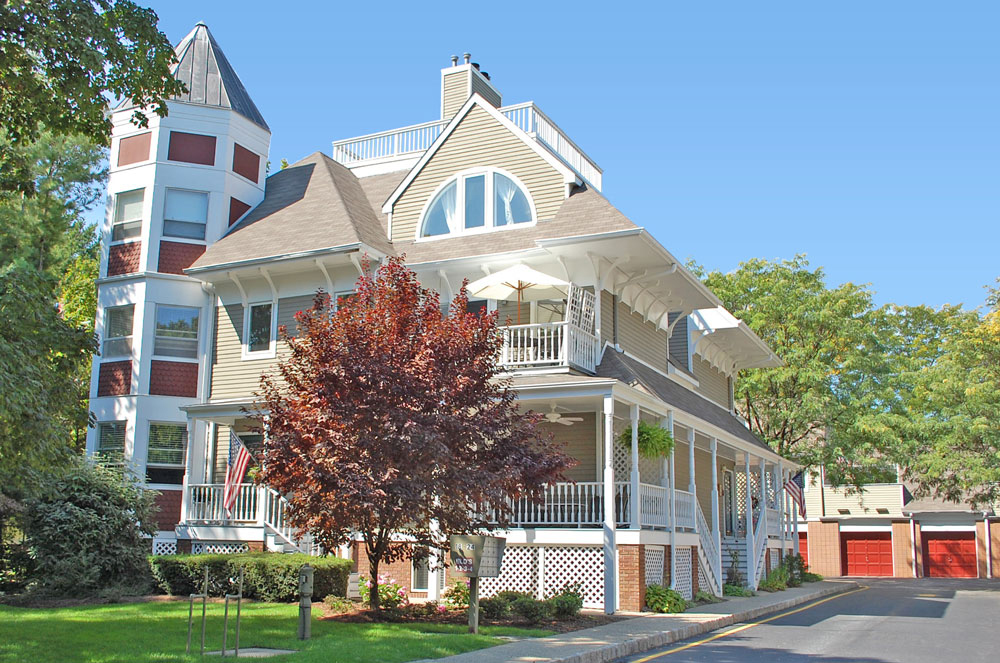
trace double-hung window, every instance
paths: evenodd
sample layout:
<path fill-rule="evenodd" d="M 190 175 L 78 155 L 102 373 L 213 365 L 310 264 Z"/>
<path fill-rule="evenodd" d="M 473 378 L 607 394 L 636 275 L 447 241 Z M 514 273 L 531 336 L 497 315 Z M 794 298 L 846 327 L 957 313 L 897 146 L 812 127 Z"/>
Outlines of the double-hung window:
<path fill-rule="evenodd" d="M 423 238 L 484 231 L 531 223 L 534 219 L 531 203 L 526 191 L 510 176 L 493 169 L 469 171 L 458 175 L 441 188 L 427 209 L 420 227 L 419 236 Z"/>
<path fill-rule="evenodd" d="M 199 308 L 157 305 L 156 310 L 156 321 L 153 351 L 154 355 L 193 359 L 198 357 Z"/>
<path fill-rule="evenodd" d="M 274 356 L 276 327 L 275 322 L 275 304 L 270 302 L 249 305 L 246 314 L 244 351 L 244 358 L 261 358 Z"/>
<path fill-rule="evenodd" d="M 194 240 L 204 240 L 206 235 L 206 226 L 208 210 L 208 193 L 178 189 L 167 189 L 164 213 L 163 232 L 164 237 L 170 237 Z"/>
<path fill-rule="evenodd" d="M 101 462 L 114 463 L 122 463 L 124 458 L 126 430 L 126 421 L 113 421 L 111 422 L 103 422 L 98 424 L 98 436 L 96 453 Z"/>
<path fill-rule="evenodd" d="M 114 211 L 112 223 L 111 241 L 116 242 L 132 239 L 141 236 L 144 195 L 144 188 L 120 193 L 115 196 Z"/>
<path fill-rule="evenodd" d="M 105 308 L 104 317 L 104 331 L 102 349 L 103 358 L 118 357 L 127 357 L 131 355 L 132 349 L 133 320 L 134 314 L 134 304 L 125 305 Z"/>
<path fill-rule="evenodd" d="M 178 485 L 183 483 L 183 477 L 185 469 L 185 455 L 187 444 L 187 425 L 182 423 L 150 423 L 147 450 L 146 478 L 149 483 Z"/>

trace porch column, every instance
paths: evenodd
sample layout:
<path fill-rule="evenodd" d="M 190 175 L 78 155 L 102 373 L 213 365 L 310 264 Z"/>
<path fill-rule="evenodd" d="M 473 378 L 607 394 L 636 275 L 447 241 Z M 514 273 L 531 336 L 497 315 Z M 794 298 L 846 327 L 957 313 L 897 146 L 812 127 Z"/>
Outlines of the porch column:
<path fill-rule="evenodd" d="M 670 490 L 669 494 L 670 512 L 671 517 L 669 535 L 670 561 L 670 570 L 671 568 L 669 588 L 674 589 L 676 585 L 676 504 L 675 481 L 675 443 L 671 448 L 669 456 L 669 482 Z M 676 433 L 674 421 L 673 412 L 669 410 L 667 418 L 667 425 L 673 439 L 676 441 Z"/>
<path fill-rule="evenodd" d="M 800 545 L 798 527 L 799 529 L 799 517 L 800 513 L 797 506 L 793 504 L 792 509 L 793 528 L 792 537 L 794 554 L 798 556 L 800 553 Z"/>
<path fill-rule="evenodd" d="M 779 531 L 780 537 L 783 543 L 787 538 L 787 531 L 785 517 L 785 498 L 784 481 L 785 471 L 783 465 L 779 462 L 777 476 L 776 495 L 779 496 L 778 502 L 779 516 Z M 782 543 L 782 551 L 784 554 L 784 546 Z"/>
<path fill-rule="evenodd" d="M 630 406 L 631 436 L 631 442 L 630 507 L 630 529 L 641 529 L 640 488 L 640 481 L 638 439 L 639 409 L 638 405 L 634 404 Z"/>
<path fill-rule="evenodd" d="M 710 439 L 710 446 L 712 461 L 711 488 L 711 507 L 712 511 L 711 518 L 712 535 L 718 546 L 721 543 L 720 538 L 720 529 L 718 487 L 717 441 L 714 437 Z"/>
<path fill-rule="evenodd" d="M 693 427 L 688 427 L 687 432 L 689 475 L 688 492 L 690 492 L 692 497 L 692 506 L 694 510 L 698 508 L 696 489 L 695 466 L 695 432 Z M 694 528 L 697 532 L 697 516 L 693 512 L 694 524 Z"/>
<path fill-rule="evenodd" d="M 603 528 L 604 536 L 604 609 L 606 614 L 613 614 L 617 606 L 617 569 L 615 531 L 616 527 L 615 486 L 613 463 L 613 425 L 614 403 L 612 395 L 608 395 L 603 398 L 604 436 L 603 458 L 604 462 L 603 475 L 604 519 Z"/>
<path fill-rule="evenodd" d="M 754 543 L 753 510 L 750 463 L 750 453 L 745 451 L 744 456 L 745 488 L 745 503 L 744 518 L 746 534 L 745 541 L 747 564 L 747 575 L 746 582 L 748 587 L 752 587 L 751 574 L 755 572 L 756 565 L 754 559 L 754 555 L 755 547 Z"/>

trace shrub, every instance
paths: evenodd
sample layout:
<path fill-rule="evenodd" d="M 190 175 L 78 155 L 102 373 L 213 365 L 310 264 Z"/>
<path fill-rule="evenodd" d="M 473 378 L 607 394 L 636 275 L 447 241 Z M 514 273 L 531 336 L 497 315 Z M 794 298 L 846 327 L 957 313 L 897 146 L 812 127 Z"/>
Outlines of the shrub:
<path fill-rule="evenodd" d="M 759 589 L 770 592 L 782 591 L 788 588 L 789 571 L 784 567 L 780 566 L 769 572 L 759 584 Z"/>
<path fill-rule="evenodd" d="M 723 585 L 723 596 L 744 597 L 756 596 L 752 589 L 750 589 L 739 585 L 727 583 Z"/>
<path fill-rule="evenodd" d="M 695 594 L 694 599 L 695 603 L 703 603 L 712 604 L 717 603 L 722 601 L 722 599 L 706 591 L 700 591 Z"/>
<path fill-rule="evenodd" d="M 379 605 L 380 609 L 388 610 L 392 610 L 408 603 L 408 597 L 405 588 L 388 576 L 379 575 L 378 580 L 378 591 Z M 359 590 L 363 602 L 370 605 L 371 579 L 366 577 L 359 585 Z"/>
<path fill-rule="evenodd" d="M 453 607 L 464 607 L 469 605 L 470 597 L 470 587 L 468 579 L 460 579 L 446 589 L 443 595 L 447 605 Z"/>
<path fill-rule="evenodd" d="M 28 582 L 34 571 L 35 565 L 27 546 L 23 544 L 6 544 L 0 541 L 0 595 L 20 593 L 26 588 Z"/>
<path fill-rule="evenodd" d="M 675 590 L 667 588 L 657 584 L 653 584 L 646 588 L 646 605 L 649 610 L 660 613 L 677 613 L 682 612 L 688 608 L 687 602 L 681 594 Z"/>
<path fill-rule="evenodd" d="M 342 614 L 354 611 L 354 602 L 344 597 L 333 595 L 328 595 L 323 600 L 323 602 L 330 611 L 335 614 Z"/>
<path fill-rule="evenodd" d="M 168 594 L 182 596 L 201 592 L 205 571 L 208 570 L 209 579 L 208 594 L 219 597 L 227 593 L 236 593 L 240 568 L 244 568 L 244 598 L 275 602 L 290 602 L 298 599 L 298 570 L 307 562 L 314 568 L 314 600 L 321 600 L 330 595 L 346 596 L 347 581 L 352 563 L 348 560 L 330 557 L 312 557 L 304 554 L 244 553 L 232 555 L 213 554 L 153 556 L 149 558 L 149 565 L 157 585 Z"/>
<path fill-rule="evenodd" d="M 548 599 L 553 613 L 558 617 L 571 617 L 577 615 L 583 607 L 583 597 L 581 591 L 581 583 L 567 583 L 560 591 L 552 596 Z"/>
<path fill-rule="evenodd" d="M 546 601 L 540 601 L 528 596 L 520 596 L 510 603 L 510 610 L 527 622 L 532 624 L 537 623 L 551 616 L 551 605 Z"/>
<path fill-rule="evenodd" d="M 496 596 L 494 597 L 481 599 L 479 605 L 482 616 L 488 619 L 502 619 L 510 616 L 510 601 Z"/>
<path fill-rule="evenodd" d="M 528 592 L 509 590 L 505 590 L 497 593 L 494 598 L 502 599 L 508 603 L 511 603 L 516 600 L 523 597 L 534 598 L 534 595 Z"/>
<path fill-rule="evenodd" d="M 725 583 L 734 586 L 741 586 L 744 584 L 743 579 L 743 575 L 739 569 L 740 556 L 738 551 L 733 548 L 730 552 L 730 564 L 727 570 Z"/>
<path fill-rule="evenodd" d="M 803 582 L 817 582 L 823 580 L 823 576 L 822 575 L 806 571 L 802 574 L 802 578 Z"/>
<path fill-rule="evenodd" d="M 157 528 L 153 520 L 155 491 L 145 490 L 132 474 L 121 468 L 110 468 L 92 464 L 80 457 L 48 481 L 48 488 L 41 496 L 25 501 L 23 518 L 25 539 L 35 563 L 33 579 L 38 590 L 47 594 L 73 596 L 95 595 L 102 590 L 120 588 L 125 591 L 142 593 L 148 591 L 149 569 L 146 559 L 150 546 L 149 538 Z"/>
<path fill-rule="evenodd" d="M 788 573 L 788 578 L 787 585 L 793 587 L 801 585 L 803 581 L 803 576 L 807 571 L 807 567 L 801 555 L 786 555 L 783 559 L 781 565 Z"/>

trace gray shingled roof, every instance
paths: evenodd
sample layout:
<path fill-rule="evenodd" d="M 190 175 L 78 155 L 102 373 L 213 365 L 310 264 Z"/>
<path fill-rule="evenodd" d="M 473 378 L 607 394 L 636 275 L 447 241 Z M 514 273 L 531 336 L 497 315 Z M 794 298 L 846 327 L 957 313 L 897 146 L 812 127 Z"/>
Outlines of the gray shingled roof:
<path fill-rule="evenodd" d="M 388 254 L 393 253 L 381 221 L 373 210 L 368 195 L 360 182 L 347 168 L 321 153 L 317 152 L 267 178 L 264 200 L 222 238 L 210 246 L 206 251 L 189 269 L 196 271 L 215 266 L 311 252 L 359 243 Z M 375 182 L 376 188 L 385 184 Z"/>
<path fill-rule="evenodd" d="M 614 378 L 633 386 L 640 386 L 663 401 L 727 432 L 737 438 L 753 445 L 774 452 L 767 445 L 742 424 L 741 420 L 724 408 L 714 404 L 707 399 L 643 364 L 621 353 L 607 347 L 595 374 L 601 377 Z"/>

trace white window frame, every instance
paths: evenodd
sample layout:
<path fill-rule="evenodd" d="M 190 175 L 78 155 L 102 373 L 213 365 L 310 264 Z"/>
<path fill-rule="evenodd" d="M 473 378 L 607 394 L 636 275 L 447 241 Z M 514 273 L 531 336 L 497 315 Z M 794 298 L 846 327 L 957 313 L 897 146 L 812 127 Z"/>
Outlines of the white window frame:
<path fill-rule="evenodd" d="M 274 300 L 263 300 L 248 303 L 244 309 L 242 355 L 242 360 L 272 359 L 276 357 L 277 341 L 277 322 L 278 302 Z M 267 350 L 257 351 L 250 351 L 250 332 L 251 314 L 254 307 L 270 304 L 271 308 L 270 342 Z"/>
<path fill-rule="evenodd" d="M 200 307 L 175 304 L 156 303 L 154 307 L 153 334 L 153 339 L 152 356 L 170 361 L 185 362 L 195 363 L 200 362 L 201 346 L 201 328 L 204 316 L 203 311 Z M 160 307 L 197 310 L 198 314 L 198 322 L 196 331 L 195 346 L 195 357 L 186 357 L 174 355 L 162 355 L 156 353 L 157 329 L 158 311 Z"/>
<path fill-rule="evenodd" d="M 101 343 L 101 355 L 102 359 L 115 358 L 127 358 L 133 356 L 133 348 L 132 341 L 134 336 L 135 314 L 135 303 L 117 305 L 105 307 Z M 132 308 L 132 328 L 128 335 L 122 336 L 110 337 L 108 324 L 109 314 L 113 311 L 127 308 Z M 128 351 L 119 353 L 109 353 L 107 350 L 107 345 L 109 341 L 127 341 Z"/>
<path fill-rule="evenodd" d="M 186 464 L 190 441 L 187 428 L 187 422 L 165 421 L 148 421 L 147 428 L 145 467 L 148 473 L 148 468 L 178 469 L 182 469 L 182 481 L 183 483 L 183 475 L 186 470 Z M 184 445 L 182 451 L 181 464 L 150 463 L 149 458 L 152 437 L 150 433 L 153 426 L 159 425 L 174 426 L 184 427 L 185 435 Z M 172 489 L 176 489 L 183 484 L 181 483 L 175 484 L 171 483 L 148 483 L 147 486 L 163 486 Z"/>
<path fill-rule="evenodd" d="M 180 187 L 167 187 L 164 192 L 163 213 L 161 227 L 161 236 L 168 241 L 174 241 L 183 243 L 202 244 L 206 244 L 208 236 L 208 221 L 210 214 L 211 195 L 209 191 L 198 190 Z M 181 223 L 186 223 L 197 224 L 194 222 L 167 218 L 167 201 L 171 191 L 177 191 L 204 195 L 206 202 L 206 212 L 204 224 L 205 230 L 205 236 L 201 239 L 180 236 L 170 235 L 166 233 L 166 225 L 169 220 Z"/>
<path fill-rule="evenodd" d="M 345 297 L 349 297 L 357 295 L 357 290 L 346 290 L 344 291 L 340 291 L 334 294 L 333 303 L 333 310 L 335 311 L 339 310 L 340 306 L 339 302 L 341 298 Z"/>
<path fill-rule="evenodd" d="M 112 208 L 111 221 L 108 238 L 108 245 L 117 245 L 129 243 L 137 241 L 141 241 L 145 222 L 146 187 L 140 187 L 115 193 Z M 121 196 L 134 193 L 137 192 L 142 192 L 142 211 L 137 219 L 130 219 L 121 221 L 117 220 Z M 137 235 L 120 239 L 114 239 L 115 229 L 118 226 L 136 222 L 137 220 L 139 224 L 139 231 Z"/>
<path fill-rule="evenodd" d="M 410 572 L 411 580 L 410 591 L 415 592 L 425 592 L 429 593 L 432 580 L 432 575 L 430 565 L 431 559 L 429 554 L 422 560 L 427 566 L 427 585 L 424 587 L 417 587 L 415 582 L 416 574 L 416 565 L 419 560 L 415 557 L 411 557 L 411 567 Z"/>
<path fill-rule="evenodd" d="M 534 201 L 527 186 L 513 174 L 503 169 L 494 167 L 475 167 L 461 171 L 450 177 L 440 184 L 424 204 L 417 224 L 415 242 L 431 241 L 461 236 L 504 231 L 520 228 L 532 227 L 537 224 L 537 213 Z M 499 174 L 511 180 L 526 197 L 532 219 L 528 222 L 494 226 L 494 204 L 495 200 L 494 183 L 494 174 Z M 453 183 L 456 183 L 456 204 L 458 229 L 448 233 L 424 237 L 423 233 L 428 213 L 442 191 Z M 465 179 L 481 175 L 485 175 L 484 226 L 471 229 L 465 229 Z"/>

